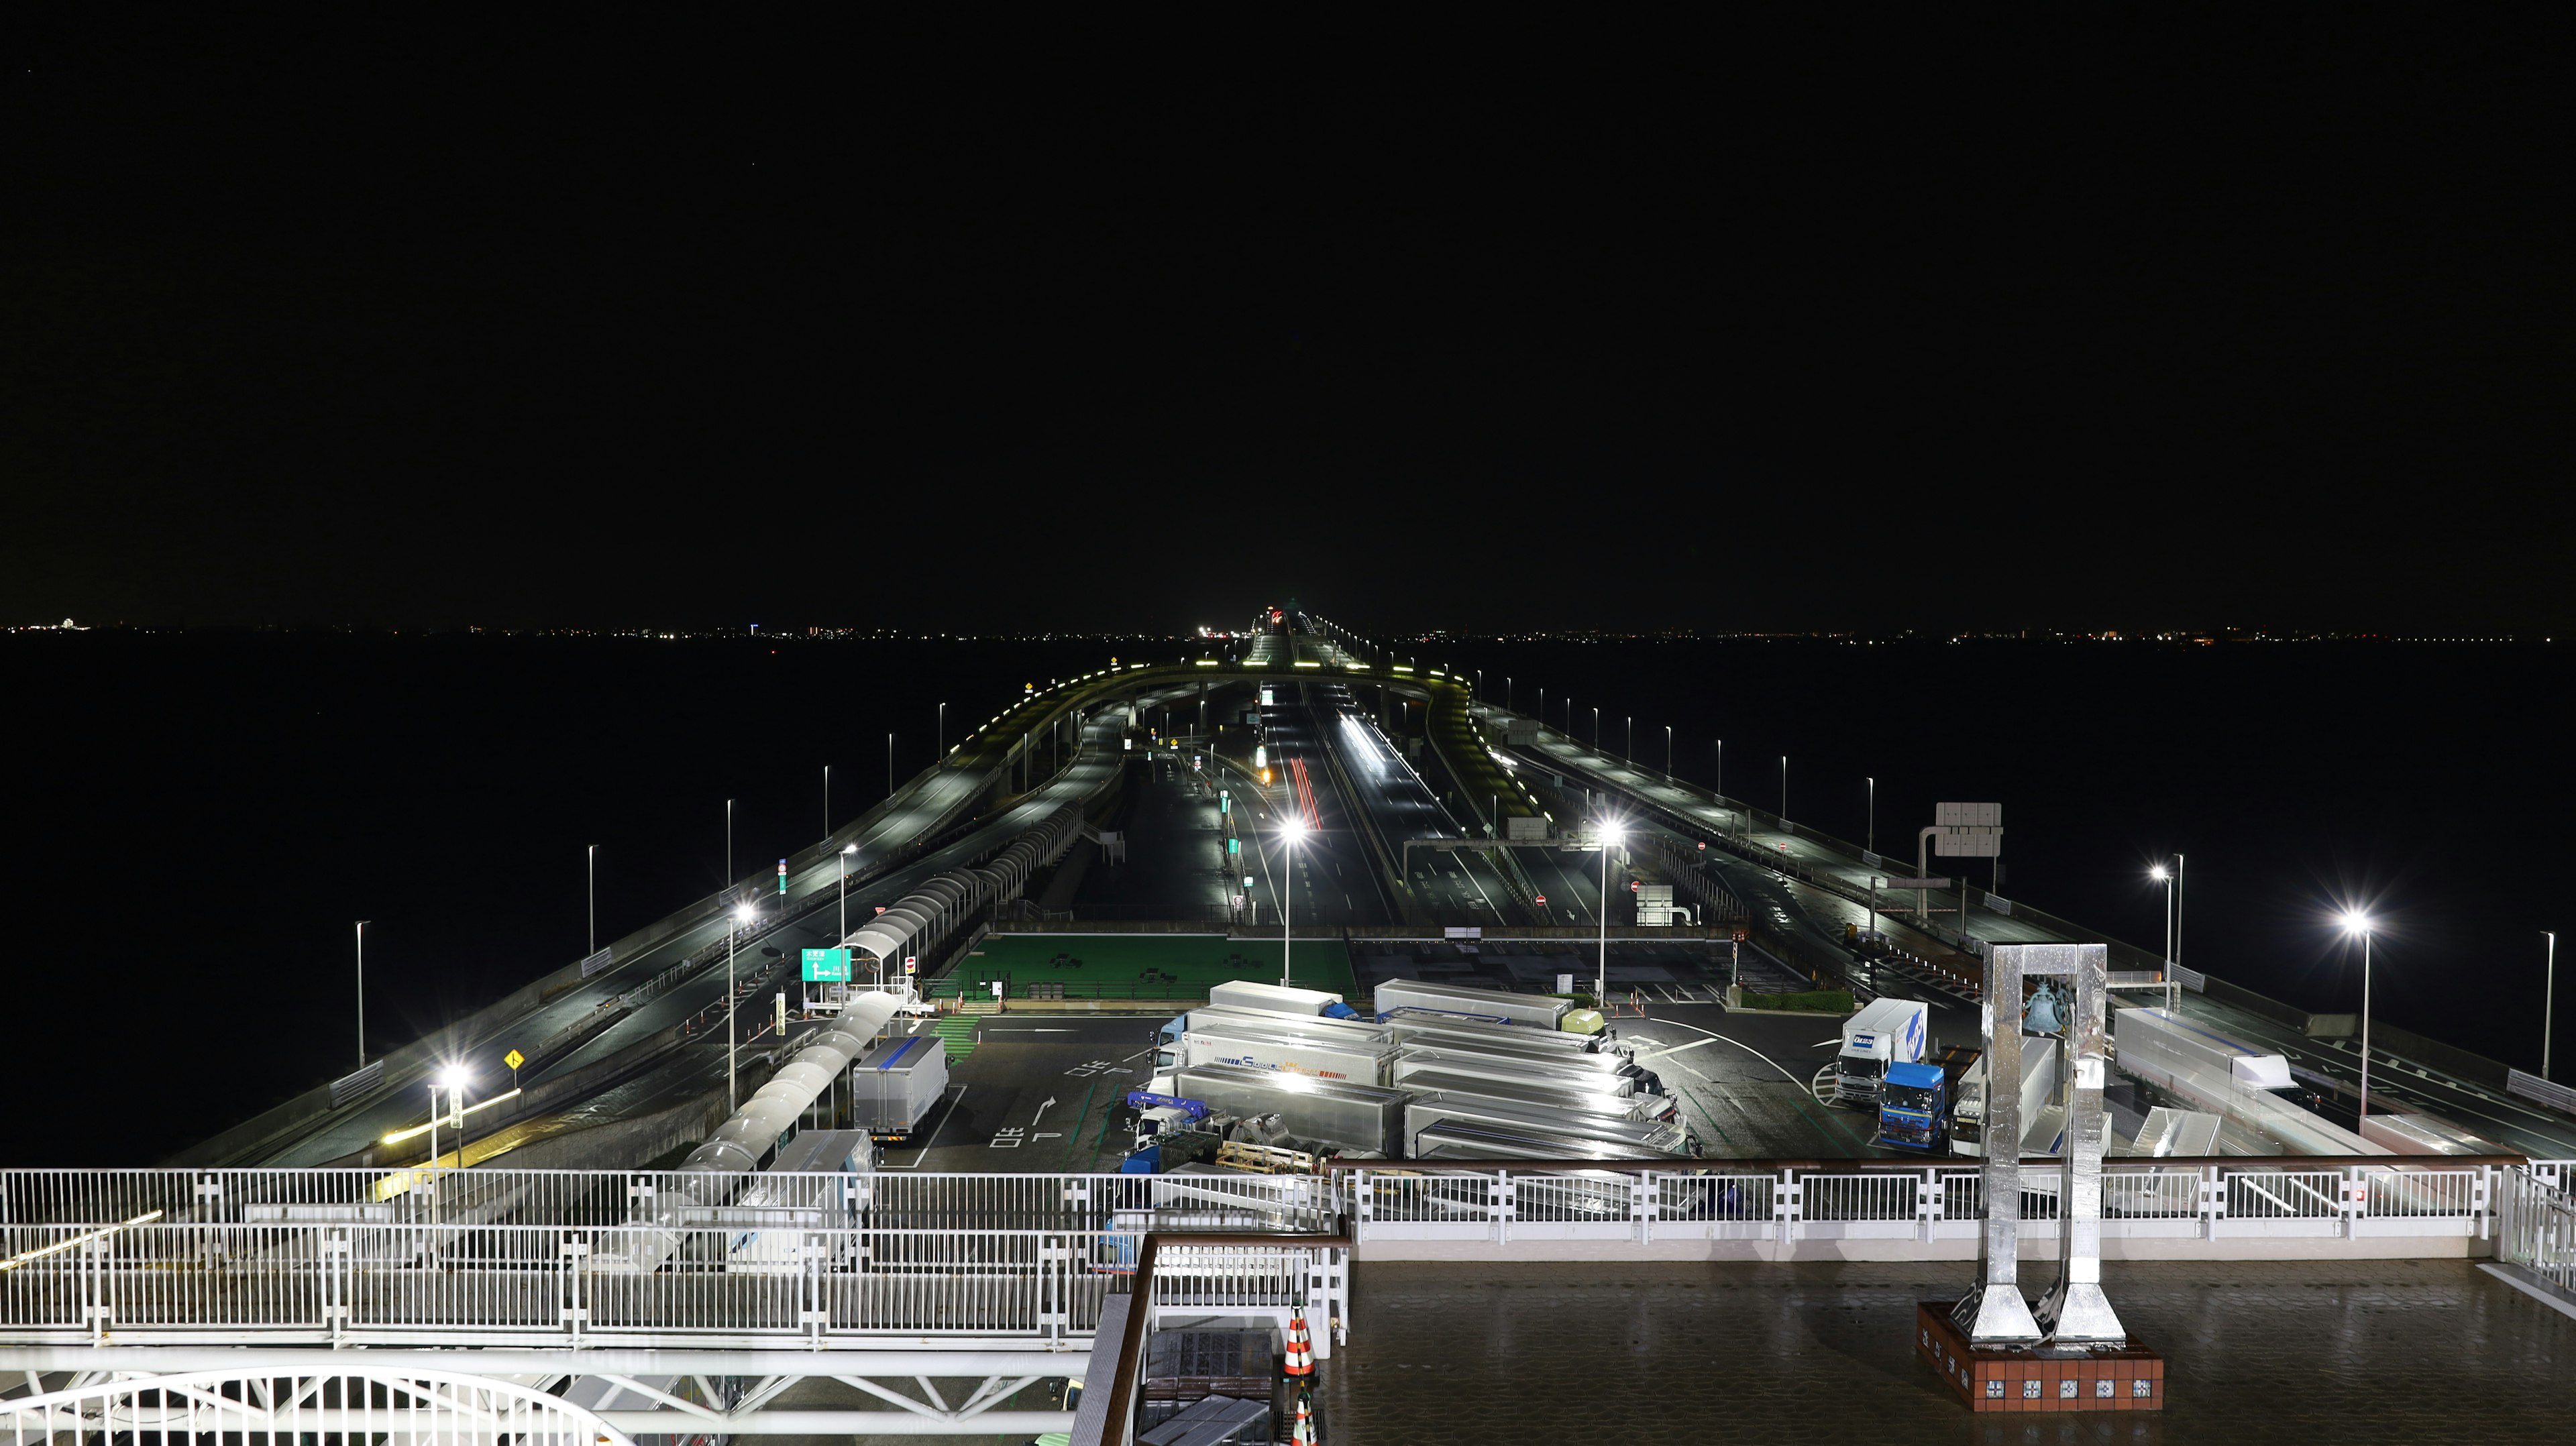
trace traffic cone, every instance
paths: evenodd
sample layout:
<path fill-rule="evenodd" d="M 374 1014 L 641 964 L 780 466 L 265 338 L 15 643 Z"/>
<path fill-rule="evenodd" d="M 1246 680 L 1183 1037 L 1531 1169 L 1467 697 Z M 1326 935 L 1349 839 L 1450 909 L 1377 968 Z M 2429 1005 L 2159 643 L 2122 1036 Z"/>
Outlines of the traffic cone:
<path fill-rule="evenodd" d="M 1292 1310 L 1285 1352 L 1284 1374 L 1293 1378 L 1303 1378 L 1313 1375 L 1314 1360 L 1309 1333 L 1304 1317 L 1302 1303 Z"/>
<path fill-rule="evenodd" d="M 1292 1446 L 1316 1446 L 1317 1440 L 1311 1414 L 1311 1392 L 1300 1391 L 1291 1439 Z"/>

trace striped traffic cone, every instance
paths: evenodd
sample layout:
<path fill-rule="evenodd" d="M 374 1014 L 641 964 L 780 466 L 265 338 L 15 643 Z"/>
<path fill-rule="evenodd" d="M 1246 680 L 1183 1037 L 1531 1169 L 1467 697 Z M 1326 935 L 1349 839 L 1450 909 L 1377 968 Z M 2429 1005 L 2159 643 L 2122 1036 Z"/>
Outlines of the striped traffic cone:
<path fill-rule="evenodd" d="M 1292 1310 L 1285 1352 L 1284 1374 L 1293 1378 L 1303 1378 L 1311 1376 L 1314 1370 L 1314 1360 L 1308 1328 L 1304 1319 L 1302 1303 Z"/>
<path fill-rule="evenodd" d="M 1311 1392 L 1300 1391 L 1291 1439 L 1292 1446 L 1316 1446 L 1317 1440 L 1311 1415 Z"/>

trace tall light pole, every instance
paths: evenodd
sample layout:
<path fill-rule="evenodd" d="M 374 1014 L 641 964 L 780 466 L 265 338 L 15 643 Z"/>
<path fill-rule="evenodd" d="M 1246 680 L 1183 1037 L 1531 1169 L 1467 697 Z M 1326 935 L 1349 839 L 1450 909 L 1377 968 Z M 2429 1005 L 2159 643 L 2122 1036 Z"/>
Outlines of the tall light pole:
<path fill-rule="evenodd" d="M 1633 762 L 1633 744 L 1634 740 L 1633 715 L 1626 715 L 1626 741 L 1623 756 L 1625 761 Z"/>
<path fill-rule="evenodd" d="M 823 765 L 823 837 L 827 839 L 831 833 L 830 782 L 830 765 Z"/>
<path fill-rule="evenodd" d="M 1599 844 L 1601 855 L 1601 889 L 1599 958 L 1596 977 L 1595 1008 L 1601 1008 L 1607 1004 L 1606 973 L 1609 882 L 1609 870 L 1612 851 L 1624 836 L 1616 822 L 1605 821 L 1599 827 Z"/>
<path fill-rule="evenodd" d="M 2179 951 L 2183 930 L 2184 887 L 2185 881 L 2185 856 L 2178 852 L 2174 857 L 2174 873 L 2172 941 L 2169 947 L 2169 964 L 2179 967 Z"/>
<path fill-rule="evenodd" d="M 894 756 L 895 734 L 891 731 L 888 736 L 887 757 L 887 797 L 890 801 L 894 794 Z"/>
<path fill-rule="evenodd" d="M 1600 748 L 1600 719 L 1601 709 L 1596 706 L 1592 709 L 1595 724 L 1594 747 L 1597 753 Z"/>
<path fill-rule="evenodd" d="M 2366 1132 L 2369 1054 L 2369 1035 L 2371 980 L 2371 932 L 2373 921 L 2365 914 L 2357 910 L 2346 912 L 2341 921 L 2347 933 L 2360 935 L 2364 948 L 2364 994 L 2361 1018 L 2361 1064 L 2357 1120 Z"/>
<path fill-rule="evenodd" d="M 1283 934 L 1283 967 L 1282 988 L 1292 987 L 1293 972 L 1290 959 L 1292 936 L 1290 929 L 1290 905 L 1293 886 L 1293 849 L 1305 831 L 1304 823 L 1292 814 L 1283 814 L 1281 827 L 1282 847 L 1282 869 L 1280 891 L 1280 906 Z"/>
<path fill-rule="evenodd" d="M 1507 687 L 1506 712 L 1512 711 L 1513 705 L 1514 680 L 1507 675 L 1506 681 Z"/>
<path fill-rule="evenodd" d="M 846 925 L 846 868 L 849 857 L 856 854 L 857 846 L 854 842 L 845 846 L 836 856 L 839 861 L 839 925 L 838 940 L 845 942 L 848 936 Z"/>
<path fill-rule="evenodd" d="M 2550 1024 L 2558 1011 L 2558 932 L 2544 928 L 2540 932 L 2540 938 L 2547 938 L 2550 943 L 2550 955 L 2548 991 L 2540 995 L 2540 1077 L 2547 1081 L 2550 1076 Z"/>
<path fill-rule="evenodd" d="M 735 880 L 733 861 L 733 821 L 735 800 L 729 798 L 726 802 L 726 868 L 725 887 L 728 891 L 734 886 Z"/>
<path fill-rule="evenodd" d="M 937 716 L 935 728 L 934 767 L 944 758 L 944 714 L 947 704 L 943 701 L 937 705 Z"/>
<path fill-rule="evenodd" d="M 1867 819 L 1866 828 L 1865 849 L 1874 854 L 1875 783 L 1874 777 L 1865 778 L 1868 788 Z"/>
<path fill-rule="evenodd" d="M 2169 973 L 2173 962 L 2173 947 L 2174 927 L 2172 874 L 2163 864 L 2152 866 L 2149 872 L 2150 878 L 2164 886 L 2165 935 L 2164 957 Z"/>
<path fill-rule="evenodd" d="M 1788 814 L 1787 805 L 1788 799 L 1789 757 L 1785 755 L 1780 758 L 1781 772 L 1781 804 L 1779 818 L 1784 831 L 1788 826 Z"/>
<path fill-rule="evenodd" d="M 726 1004 L 728 1084 L 729 1112 L 738 1109 L 736 1061 L 737 1035 L 735 1026 L 736 958 L 740 930 L 753 916 L 753 907 L 747 902 L 736 908 L 728 938 L 728 991 Z"/>
<path fill-rule="evenodd" d="M 1715 757 L 1713 793 L 1719 798 L 1723 800 L 1723 739 L 1713 740 Z"/>
<path fill-rule="evenodd" d="M 1667 739 L 1667 765 L 1665 774 L 1668 784 L 1672 778 L 1674 758 L 1674 728 L 1670 725 L 1666 725 Z"/>
<path fill-rule="evenodd" d="M 356 971 L 359 1068 L 363 1069 L 367 1062 L 364 1034 L 363 949 L 363 929 L 368 920 L 358 920 L 356 924 Z M 2547 1068 L 2544 1062 L 2544 1075 Z"/>

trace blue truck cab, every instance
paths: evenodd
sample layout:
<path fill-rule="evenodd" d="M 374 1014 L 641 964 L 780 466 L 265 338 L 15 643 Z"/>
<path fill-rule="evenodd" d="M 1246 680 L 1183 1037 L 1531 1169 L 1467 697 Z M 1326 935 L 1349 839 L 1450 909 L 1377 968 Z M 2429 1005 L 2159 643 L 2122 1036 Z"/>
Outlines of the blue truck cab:
<path fill-rule="evenodd" d="M 1950 1072 L 1935 1063 L 1911 1062 L 1889 1065 L 1883 1080 L 1877 1144 L 1932 1153 L 1946 1147 L 1951 1105 Z"/>

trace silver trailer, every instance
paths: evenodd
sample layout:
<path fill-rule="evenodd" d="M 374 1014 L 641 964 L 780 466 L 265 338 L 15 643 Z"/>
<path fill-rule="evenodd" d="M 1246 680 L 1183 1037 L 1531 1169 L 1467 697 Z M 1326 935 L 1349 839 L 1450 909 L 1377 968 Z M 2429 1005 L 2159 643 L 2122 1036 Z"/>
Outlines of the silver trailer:
<path fill-rule="evenodd" d="M 1339 994 L 1245 981 L 1229 981 L 1214 985 L 1209 992 L 1210 1005 L 1302 1017 L 1322 1016 L 1327 1007 L 1343 1001 Z"/>
<path fill-rule="evenodd" d="M 1420 980 L 1390 980 L 1378 985 L 1373 996 L 1375 1011 L 1383 1015 L 1409 1006 L 1487 1018 L 1513 1025 L 1555 1031 L 1573 1006 L 1568 999 Z"/>
<path fill-rule="evenodd" d="M 1508 1054 L 1461 1047 L 1410 1045 L 1400 1051 L 1395 1078 L 1400 1079 L 1409 1060 L 1418 1068 L 1433 1068 L 1505 1078 L 1562 1081 L 1573 1087 L 1619 1094 L 1635 1093 L 1646 1088 L 1644 1070 L 1603 1057 L 1590 1057 L 1582 1061 Z"/>
<path fill-rule="evenodd" d="M 1214 1065 L 1181 1068 L 1174 1076 L 1174 1089 L 1180 1097 L 1199 1100 L 1218 1110 L 1241 1117 L 1278 1114 L 1293 1137 L 1343 1149 L 1387 1156 L 1395 1154 L 1404 1128 L 1404 1105 L 1412 1096 L 1405 1091 L 1234 1066 Z"/>
<path fill-rule="evenodd" d="M 858 1223 L 860 1210 L 869 1203 L 867 1177 L 874 1172 L 876 1149 L 867 1130 L 800 1130 L 776 1155 L 772 1163 L 727 1206 L 697 1207 L 698 1223 L 726 1228 L 728 1271 L 794 1275 L 806 1269 L 804 1247 L 812 1231 L 844 1232 Z M 834 1233 L 833 1241 L 855 1245 L 845 1234 Z"/>
<path fill-rule="evenodd" d="M 1203 1027 L 1194 1015 L 1180 1042 L 1179 1058 L 1181 1066 L 1224 1065 L 1268 1070 L 1371 1085 L 1384 1084 L 1397 1047 L 1390 1038 L 1357 1038 L 1301 1027 L 1309 1022 L 1274 1015 L 1247 1020 L 1212 1020 Z"/>
<path fill-rule="evenodd" d="M 1663 1152 L 1630 1145 L 1621 1145 L 1529 1127 L 1507 1129 L 1449 1120 L 1423 1129 L 1416 1138 L 1416 1160 L 1527 1160 L 1552 1162 L 1574 1160 L 1659 1160 L 1668 1158 Z"/>
<path fill-rule="evenodd" d="M 1443 1096 L 1469 1095 L 1599 1118 L 1642 1121 L 1673 1120 L 1678 1114 L 1677 1102 L 1667 1096 L 1649 1093 L 1614 1094 L 1568 1086 L 1558 1082 L 1524 1078 L 1520 1080 L 1457 1074 L 1435 1068 L 1423 1068 L 1400 1074 L 1395 1085 L 1404 1089 L 1437 1093 Z"/>
<path fill-rule="evenodd" d="M 1532 1130 L 1589 1139 L 1602 1143 L 1637 1148 L 1666 1156 L 1690 1157 L 1698 1151 L 1683 1123 L 1614 1120 L 1460 1093 L 1416 1095 L 1404 1107 L 1404 1133 L 1408 1154 L 1418 1132 L 1449 1120 L 1487 1128 Z"/>
<path fill-rule="evenodd" d="M 1605 1041 L 1601 1034 L 1576 1034 L 1494 1022 L 1435 1010 L 1407 1008 L 1385 1013 L 1378 1024 L 1411 1042 L 1442 1043 L 1507 1049 L 1522 1053 L 1623 1056 L 1633 1051 L 1621 1042 Z"/>
<path fill-rule="evenodd" d="M 879 1139 L 899 1139 L 910 1135 L 920 1126 L 945 1094 L 948 1078 L 945 1042 L 936 1034 L 896 1035 L 878 1043 L 850 1067 L 853 1125 L 869 1130 Z"/>
<path fill-rule="evenodd" d="M 1275 1012 L 1212 1004 L 1191 1008 L 1184 1018 L 1191 1025 L 1203 1020 L 1213 1026 L 1229 1025 L 1266 1028 L 1288 1027 L 1317 1037 L 1353 1041 L 1394 1041 L 1398 1036 L 1386 1026 L 1364 1020 L 1309 1016 L 1288 1016 Z"/>

